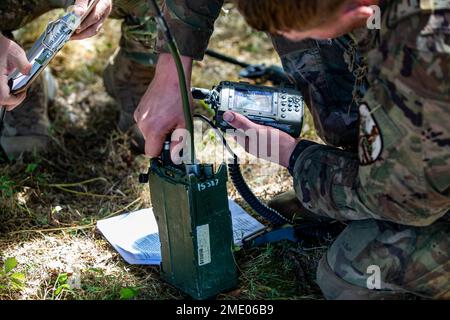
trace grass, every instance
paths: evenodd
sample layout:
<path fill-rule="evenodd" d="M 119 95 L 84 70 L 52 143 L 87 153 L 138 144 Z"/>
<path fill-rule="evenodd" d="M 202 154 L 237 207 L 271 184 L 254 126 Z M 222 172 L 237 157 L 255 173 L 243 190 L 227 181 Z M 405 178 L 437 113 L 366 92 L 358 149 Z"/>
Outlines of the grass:
<path fill-rule="evenodd" d="M 14 271 L 24 275 L 23 287 L 12 287 L 7 277 L 0 277 L 0 299 L 182 299 L 184 295 L 160 280 L 158 267 L 134 266 L 127 265 L 96 230 L 95 221 L 106 217 L 151 206 L 148 186 L 138 184 L 138 174 L 147 170 L 148 159 L 133 154 L 129 148 L 129 137 L 116 131 L 117 107 L 103 88 L 101 74 L 108 58 L 117 48 L 120 25 L 119 21 L 108 21 L 103 32 L 94 39 L 69 43 L 50 66 L 59 83 L 58 97 L 49 111 L 52 124 L 51 131 L 56 143 L 46 154 L 29 156 L 14 162 L 3 162 L 0 167 L 0 267 L 7 258 L 15 257 L 17 264 Z M 282 243 L 237 252 L 236 256 L 240 272 L 240 285 L 234 291 L 220 295 L 218 299 L 318 299 L 323 298 L 314 281 L 316 264 L 327 247 L 306 251 L 301 244 Z M 228 4 L 217 24 L 216 32 L 211 42 L 211 47 L 243 60 L 271 64 L 280 62 L 265 34 L 254 33 Z M 265 164 L 245 166 L 244 174 L 257 196 L 266 201 L 292 187 L 292 181 L 286 170 L 269 171 Z M 237 80 L 238 68 L 206 57 L 203 62 L 196 62 L 193 80 L 195 86 L 210 87 L 225 79 Z M 23 44 L 32 43 L 54 12 L 34 22 L 17 34 Z M 315 138 L 309 115 L 304 136 Z M 230 184 L 228 194 L 245 207 L 240 197 Z"/>

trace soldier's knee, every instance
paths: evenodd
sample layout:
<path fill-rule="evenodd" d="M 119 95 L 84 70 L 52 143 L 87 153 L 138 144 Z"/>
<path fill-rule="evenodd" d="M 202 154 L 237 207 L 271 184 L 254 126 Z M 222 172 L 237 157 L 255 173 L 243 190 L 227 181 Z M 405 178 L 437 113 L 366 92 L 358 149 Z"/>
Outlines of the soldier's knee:
<path fill-rule="evenodd" d="M 333 299 L 394 299 L 412 294 L 430 298 L 448 298 L 450 291 L 448 279 L 449 275 L 449 255 L 448 251 L 450 224 L 445 220 L 439 221 L 429 227 L 421 228 L 403 226 L 387 222 L 372 220 L 352 222 L 336 240 L 321 261 L 317 271 L 317 281 L 326 298 Z"/>
<path fill-rule="evenodd" d="M 338 276 L 330 266 L 325 254 L 320 261 L 317 270 L 316 280 L 325 298 L 329 300 L 384 300 L 401 299 L 406 295 L 402 292 L 383 290 L 372 290 L 366 287 L 355 285 Z"/>
<path fill-rule="evenodd" d="M 375 265 L 380 264 L 384 261 L 375 261 L 372 256 L 377 256 L 377 253 L 371 250 L 371 246 L 380 234 L 377 221 L 372 220 L 351 222 L 336 240 L 328 251 L 323 257 L 320 262 L 317 269 L 317 282 L 326 299 L 362 300 L 373 299 L 398 299 L 404 297 L 404 292 L 400 290 L 393 290 L 382 283 L 382 276 L 380 268 Z M 392 257 L 392 261 L 396 260 Z"/>

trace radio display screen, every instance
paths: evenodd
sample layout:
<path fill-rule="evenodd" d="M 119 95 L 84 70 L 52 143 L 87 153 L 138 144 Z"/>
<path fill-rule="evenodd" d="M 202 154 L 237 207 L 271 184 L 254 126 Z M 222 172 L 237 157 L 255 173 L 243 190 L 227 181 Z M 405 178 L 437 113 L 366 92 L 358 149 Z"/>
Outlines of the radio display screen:
<path fill-rule="evenodd" d="M 247 110 L 260 112 L 265 113 L 272 113 L 273 105 L 273 92 L 261 91 L 240 90 L 236 89 L 235 92 L 235 97 L 234 108 L 238 110 Z"/>

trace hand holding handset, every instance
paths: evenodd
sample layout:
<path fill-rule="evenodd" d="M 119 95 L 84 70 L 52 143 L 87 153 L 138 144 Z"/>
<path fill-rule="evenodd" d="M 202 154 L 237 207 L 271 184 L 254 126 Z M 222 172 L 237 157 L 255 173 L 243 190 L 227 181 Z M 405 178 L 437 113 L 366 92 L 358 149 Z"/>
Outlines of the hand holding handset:
<path fill-rule="evenodd" d="M 83 16 L 77 16 L 74 10 L 75 6 L 72 6 L 67 9 L 65 14 L 55 21 L 49 23 L 44 33 L 39 38 L 27 54 L 28 59 L 32 65 L 32 69 L 28 75 L 23 74 L 17 70 L 12 73 L 9 77 L 9 84 L 12 94 L 19 94 L 27 90 L 31 84 L 40 74 L 56 55 L 70 39 L 74 33 L 100 0 L 91 0 L 86 11 Z"/>

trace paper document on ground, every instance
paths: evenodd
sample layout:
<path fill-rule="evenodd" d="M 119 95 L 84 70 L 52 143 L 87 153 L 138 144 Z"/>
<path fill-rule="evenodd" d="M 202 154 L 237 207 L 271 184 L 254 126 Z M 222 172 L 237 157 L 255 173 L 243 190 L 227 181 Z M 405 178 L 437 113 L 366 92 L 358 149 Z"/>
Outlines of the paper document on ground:
<path fill-rule="evenodd" d="M 159 265 L 161 261 L 160 243 L 159 239 L 157 223 L 151 208 L 149 208 L 98 221 L 97 226 L 104 236 L 121 256 L 130 264 L 155 265 Z M 264 229 L 264 226 L 246 212 L 236 203 L 229 198 L 229 205 L 232 218 L 234 243 L 237 245 L 242 245 L 242 239 L 249 235 Z"/>
<path fill-rule="evenodd" d="M 96 222 L 98 228 L 109 242 L 128 263 L 133 264 L 159 264 L 161 260 L 160 245 L 157 226 L 152 209 L 145 209 L 125 214 Z"/>
<path fill-rule="evenodd" d="M 242 244 L 242 239 L 249 235 L 264 229 L 264 225 L 262 225 L 259 221 L 252 217 L 245 211 L 235 202 L 229 198 L 229 207 L 231 212 L 233 228 L 233 232 L 234 244 L 241 246 Z"/>

